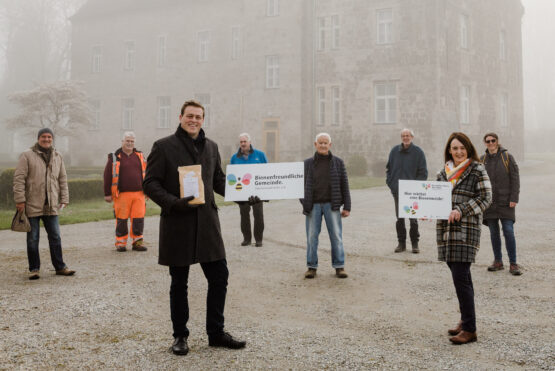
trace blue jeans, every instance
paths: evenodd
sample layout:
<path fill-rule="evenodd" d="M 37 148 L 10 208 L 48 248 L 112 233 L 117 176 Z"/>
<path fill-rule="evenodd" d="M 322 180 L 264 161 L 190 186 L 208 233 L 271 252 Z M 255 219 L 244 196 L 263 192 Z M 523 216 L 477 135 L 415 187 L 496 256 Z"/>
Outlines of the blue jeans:
<path fill-rule="evenodd" d="M 510 264 L 516 264 L 516 243 L 515 239 L 513 226 L 514 222 L 510 219 L 488 219 L 487 221 L 490 232 L 491 242 L 494 254 L 494 258 L 496 262 L 502 262 L 502 255 L 500 234 L 499 225 L 498 221 L 500 220 L 502 226 L 506 249 L 509 257 Z"/>
<path fill-rule="evenodd" d="M 306 218 L 307 248 L 307 267 L 316 269 L 318 266 L 318 255 L 317 255 L 319 235 L 321 231 L 322 219 L 323 214 L 331 243 L 332 268 L 344 268 L 344 252 L 342 238 L 342 225 L 341 214 L 339 210 L 335 211 L 331 210 L 331 203 L 315 203 L 311 212 Z"/>
<path fill-rule="evenodd" d="M 29 264 L 29 271 L 40 270 L 39 237 L 40 239 L 40 220 L 42 220 L 48 236 L 49 246 L 52 264 L 56 270 L 63 270 L 66 266 L 63 261 L 61 240 L 58 219 L 58 215 L 48 216 L 45 215 L 41 216 L 28 218 L 31 226 L 31 231 L 27 233 L 27 252 Z"/>

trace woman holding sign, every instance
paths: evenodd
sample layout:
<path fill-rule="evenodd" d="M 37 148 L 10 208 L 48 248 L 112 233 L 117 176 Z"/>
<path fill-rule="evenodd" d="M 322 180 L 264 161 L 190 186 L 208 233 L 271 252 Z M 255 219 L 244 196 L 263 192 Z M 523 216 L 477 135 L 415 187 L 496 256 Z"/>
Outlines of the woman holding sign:
<path fill-rule="evenodd" d="M 470 269 L 471 263 L 475 262 L 475 256 L 479 247 L 482 218 L 483 213 L 491 203 L 492 196 L 490 180 L 484 166 L 480 162 L 475 148 L 468 137 L 464 133 L 456 132 L 450 135 L 445 148 L 445 166 L 438 174 L 437 181 L 450 181 L 453 187 L 452 194 L 452 210 L 447 220 L 438 220 L 436 229 L 437 233 L 438 259 L 446 262 L 451 272 L 459 303 L 461 318 L 457 326 L 447 331 L 452 336 L 449 340 L 455 344 L 464 344 L 477 340 L 474 301 L 474 293 Z"/>

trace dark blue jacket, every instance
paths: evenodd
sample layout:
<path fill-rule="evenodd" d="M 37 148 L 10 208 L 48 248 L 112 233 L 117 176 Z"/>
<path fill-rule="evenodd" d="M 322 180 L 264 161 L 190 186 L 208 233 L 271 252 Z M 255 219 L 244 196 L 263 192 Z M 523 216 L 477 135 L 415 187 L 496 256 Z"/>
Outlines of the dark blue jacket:
<path fill-rule="evenodd" d="M 330 176 L 331 198 L 331 204 L 332 210 L 339 210 L 343 204 L 343 210 L 351 211 L 351 202 L 348 179 L 346 169 L 343 160 L 338 157 L 334 156 L 330 153 Z M 300 200 L 303 207 L 303 214 L 308 215 L 312 211 L 313 205 L 313 178 L 316 155 L 304 161 L 304 198 Z"/>
<path fill-rule="evenodd" d="M 249 154 L 246 160 L 242 155 L 240 147 L 238 151 L 231 157 L 230 164 L 251 164 L 266 163 L 268 162 L 265 153 L 259 150 L 253 149 L 251 144 Z"/>
<path fill-rule="evenodd" d="M 388 162 L 386 166 L 386 182 L 391 191 L 394 195 L 398 195 L 398 180 L 426 180 L 428 175 L 425 156 L 421 148 L 412 143 L 406 150 L 401 143 L 393 147 L 389 155 Z"/>

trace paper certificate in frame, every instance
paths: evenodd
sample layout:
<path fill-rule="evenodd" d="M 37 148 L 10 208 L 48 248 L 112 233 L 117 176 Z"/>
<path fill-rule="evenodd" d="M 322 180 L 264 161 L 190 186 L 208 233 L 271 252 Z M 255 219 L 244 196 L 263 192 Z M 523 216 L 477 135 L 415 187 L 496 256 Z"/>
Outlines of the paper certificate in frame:
<path fill-rule="evenodd" d="M 452 199 L 452 186 L 450 182 L 412 180 L 399 180 L 399 197 L 398 212 L 399 218 L 405 218 L 416 219 L 420 218 L 431 219 L 448 219 L 450 213 L 452 209 L 451 201 Z"/>
<path fill-rule="evenodd" d="M 204 191 L 204 185 L 202 179 L 202 174 L 201 165 L 191 165 L 189 166 L 182 166 L 178 167 L 179 180 L 180 184 L 180 196 L 181 198 L 193 196 L 194 198 L 188 204 L 205 204 Z"/>

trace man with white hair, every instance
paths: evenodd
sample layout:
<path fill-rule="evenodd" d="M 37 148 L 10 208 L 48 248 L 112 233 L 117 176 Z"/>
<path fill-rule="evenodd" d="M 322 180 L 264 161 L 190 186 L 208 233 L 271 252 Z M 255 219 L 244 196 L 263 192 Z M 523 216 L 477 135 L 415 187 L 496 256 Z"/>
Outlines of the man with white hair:
<path fill-rule="evenodd" d="M 146 160 L 142 152 L 135 150 L 135 134 L 129 130 L 123 134 L 121 147 L 113 153 L 108 154 L 108 159 L 104 173 L 104 186 L 105 202 L 113 202 L 116 221 L 116 240 L 115 244 L 117 252 L 125 252 L 129 234 L 127 220 L 131 218 L 132 251 L 147 251 L 143 240 L 144 218 L 146 210 L 145 198 L 142 187 L 146 166 Z"/>
<path fill-rule="evenodd" d="M 390 153 L 386 168 L 386 182 L 393 195 L 397 220 L 396 225 L 398 244 L 394 251 L 398 253 L 402 252 L 406 250 L 406 230 L 404 218 L 399 218 L 398 209 L 398 188 L 399 180 L 426 180 L 428 175 L 425 155 L 421 148 L 412 143 L 414 138 L 414 134 L 412 130 L 406 128 L 401 131 L 401 137 L 402 143 L 393 147 Z M 410 234 L 412 253 L 420 253 L 418 244 L 420 235 L 418 229 L 417 219 L 410 219 Z"/>
<path fill-rule="evenodd" d="M 263 209 L 263 205 L 260 199 L 255 196 L 251 196 L 248 201 L 238 202 L 240 209 L 241 220 L 240 224 L 243 237 L 243 241 L 240 246 L 246 246 L 251 244 L 252 234 L 254 234 L 255 242 L 255 246 L 262 247 L 263 232 L 264 228 Z M 268 163 L 265 153 L 252 147 L 250 135 L 247 133 L 241 133 L 239 136 L 239 150 L 231 157 L 230 164 L 251 164 Z M 254 229 L 251 234 L 250 212 L 251 205 L 253 210 L 254 224 Z"/>
<path fill-rule="evenodd" d="M 336 277 L 341 278 L 347 278 L 348 276 L 344 269 L 345 262 L 342 238 L 342 217 L 349 217 L 351 208 L 351 201 L 347 173 L 343 160 L 331 154 L 331 136 L 326 133 L 319 133 L 315 139 L 314 145 L 316 149 L 314 156 L 304 160 L 304 198 L 300 200 L 303 207 L 303 213 L 306 217 L 307 249 L 307 265 L 308 269 L 304 277 L 310 279 L 315 278 L 318 265 L 318 257 L 317 252 L 319 235 L 321 230 L 322 216 L 324 216 L 331 244 L 332 267 L 336 269 Z"/>

